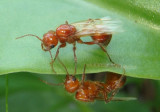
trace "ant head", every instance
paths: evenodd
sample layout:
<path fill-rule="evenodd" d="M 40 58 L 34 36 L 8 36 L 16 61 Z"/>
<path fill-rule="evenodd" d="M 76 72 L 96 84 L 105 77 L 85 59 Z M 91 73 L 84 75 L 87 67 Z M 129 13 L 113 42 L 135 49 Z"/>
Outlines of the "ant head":
<path fill-rule="evenodd" d="M 71 93 L 75 92 L 79 87 L 79 82 L 76 78 L 75 76 L 71 75 L 66 75 L 66 79 L 64 84 L 65 86 L 66 91 L 70 92 Z"/>
<path fill-rule="evenodd" d="M 66 42 L 68 37 L 74 34 L 75 34 L 76 30 L 76 29 L 73 25 L 69 25 L 67 21 L 66 24 L 60 25 L 56 30 L 56 34 L 59 38 L 61 43 L 62 43 Z"/>
<path fill-rule="evenodd" d="M 49 30 L 51 31 L 49 31 L 43 35 L 42 45 L 42 49 L 47 51 L 55 47 L 58 43 L 58 39 L 56 35 L 55 31 Z M 43 49 L 43 47 L 44 45 L 46 49 Z"/>
<path fill-rule="evenodd" d="M 69 75 L 68 71 L 66 67 L 60 59 L 58 56 L 58 60 L 60 63 L 64 68 L 67 74 L 65 80 L 64 84 L 66 91 L 70 92 L 71 93 L 75 92 L 79 87 L 79 82 L 74 75 Z"/>
<path fill-rule="evenodd" d="M 43 39 L 42 39 L 36 35 L 32 34 L 28 34 L 15 38 L 18 39 L 28 36 L 36 37 L 38 39 L 42 42 L 41 46 L 44 51 L 48 51 L 53 48 L 58 44 L 58 39 L 56 35 L 55 31 L 48 31 L 47 33 L 43 35 Z M 44 47 L 46 48 L 43 48 Z"/>

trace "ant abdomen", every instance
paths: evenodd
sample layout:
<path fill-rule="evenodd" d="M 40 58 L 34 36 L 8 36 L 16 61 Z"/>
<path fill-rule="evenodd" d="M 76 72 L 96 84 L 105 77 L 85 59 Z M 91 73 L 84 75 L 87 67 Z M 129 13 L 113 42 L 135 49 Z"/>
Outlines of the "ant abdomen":
<path fill-rule="evenodd" d="M 111 40 L 112 36 L 112 34 L 107 34 L 109 35 L 105 34 L 104 35 L 100 34 L 102 35 L 97 35 L 91 36 L 93 40 L 99 42 L 97 43 L 101 43 L 106 46 L 107 46 Z"/>

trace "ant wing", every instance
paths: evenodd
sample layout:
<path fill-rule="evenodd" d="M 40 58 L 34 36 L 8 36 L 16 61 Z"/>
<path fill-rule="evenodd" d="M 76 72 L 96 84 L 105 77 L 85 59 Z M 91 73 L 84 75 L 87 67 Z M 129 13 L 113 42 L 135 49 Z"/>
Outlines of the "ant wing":
<path fill-rule="evenodd" d="M 112 97 L 114 98 L 110 101 L 128 101 L 137 100 L 137 98 L 133 97 Z M 95 99 L 99 100 L 103 100 L 104 101 L 105 100 L 104 97 L 98 97 Z"/>
<path fill-rule="evenodd" d="M 113 34 L 119 32 L 121 32 L 122 31 L 120 27 L 120 21 L 115 21 L 111 19 L 108 17 L 103 17 L 105 18 L 97 19 L 90 19 L 88 20 L 75 23 L 70 24 L 74 26 L 75 26 L 77 30 L 77 31 L 74 36 L 78 37 L 89 36 L 93 36 L 97 34 L 99 35 L 100 34 Z"/>

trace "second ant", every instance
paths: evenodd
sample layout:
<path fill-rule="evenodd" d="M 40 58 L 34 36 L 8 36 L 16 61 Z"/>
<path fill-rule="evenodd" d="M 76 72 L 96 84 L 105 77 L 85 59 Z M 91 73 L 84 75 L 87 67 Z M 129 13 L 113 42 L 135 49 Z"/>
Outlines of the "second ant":
<path fill-rule="evenodd" d="M 45 81 L 41 80 L 43 82 L 49 85 L 64 85 L 66 91 L 70 93 L 75 93 L 75 98 L 80 101 L 87 102 L 93 102 L 95 100 L 103 100 L 107 103 L 113 100 L 114 95 L 116 94 L 121 87 L 125 84 L 126 78 L 124 75 L 120 75 L 115 73 L 111 73 L 107 75 L 106 80 L 106 82 L 95 81 L 85 80 L 85 74 L 86 66 L 85 64 L 84 69 L 81 80 L 80 82 L 74 75 L 69 75 L 68 71 L 66 67 L 58 57 L 58 59 L 59 61 L 64 68 L 67 74 L 65 79 L 64 83 L 57 84 L 49 83 Z"/>

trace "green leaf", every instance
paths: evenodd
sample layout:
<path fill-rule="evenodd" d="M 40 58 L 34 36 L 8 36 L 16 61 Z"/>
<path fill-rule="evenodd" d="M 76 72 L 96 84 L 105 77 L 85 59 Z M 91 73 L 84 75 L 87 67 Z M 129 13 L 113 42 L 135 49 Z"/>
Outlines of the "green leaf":
<path fill-rule="evenodd" d="M 125 67 L 126 75 L 134 77 L 156 79 L 160 79 L 160 68 L 159 70 L 160 64 L 159 62 L 160 58 L 160 46 L 159 48 L 160 42 L 159 36 L 160 24 L 159 18 L 160 13 L 159 11 L 149 7 L 149 6 L 158 4 L 159 2 L 152 3 L 147 3 L 147 5 L 143 5 L 143 2 L 139 3 L 135 1 L 131 1 L 127 0 L 119 1 L 112 0 L 104 1 L 103 2 L 105 9 L 103 9 L 95 5 L 88 3 L 85 1 L 80 1 L 76 0 L 72 1 L 64 0 L 52 0 L 42 1 L 44 0 L 34 1 L 28 0 L 18 1 L 2 0 L 0 3 L 0 11 L 1 15 L 0 20 L 0 35 L 1 33 L 0 42 L 0 74 L 5 74 L 14 72 L 25 71 L 38 73 L 53 74 L 51 70 L 50 64 L 50 56 L 48 52 L 42 51 L 40 45 L 40 41 L 35 38 L 31 37 L 27 37 L 19 40 L 14 39 L 19 36 L 30 33 L 35 34 L 41 37 L 49 30 L 55 30 L 59 25 L 64 23 L 66 20 L 70 23 L 83 20 L 86 20 L 90 18 L 99 18 L 103 17 L 108 16 L 114 19 L 122 21 L 123 28 L 124 32 L 113 35 L 112 40 L 107 48 L 106 48 L 110 56 L 114 62 L 121 65 Z M 82 73 L 84 64 L 87 64 L 86 72 L 89 73 L 97 72 L 110 71 L 120 73 L 124 72 L 119 68 L 112 66 L 105 54 L 98 46 L 94 45 L 90 46 L 77 44 L 77 48 L 76 52 L 78 59 L 78 74 Z M 73 54 L 72 45 L 67 44 L 67 47 L 60 50 L 60 57 L 67 67 L 70 73 L 74 73 L 74 61 Z M 58 74 L 65 74 L 64 68 L 57 61 L 53 64 L 55 69 Z M 52 50 L 53 57 L 55 54 L 57 47 Z M 101 1 L 97 2 L 97 4 L 101 4 Z M 87 37 L 86 40 L 90 40 Z"/>

